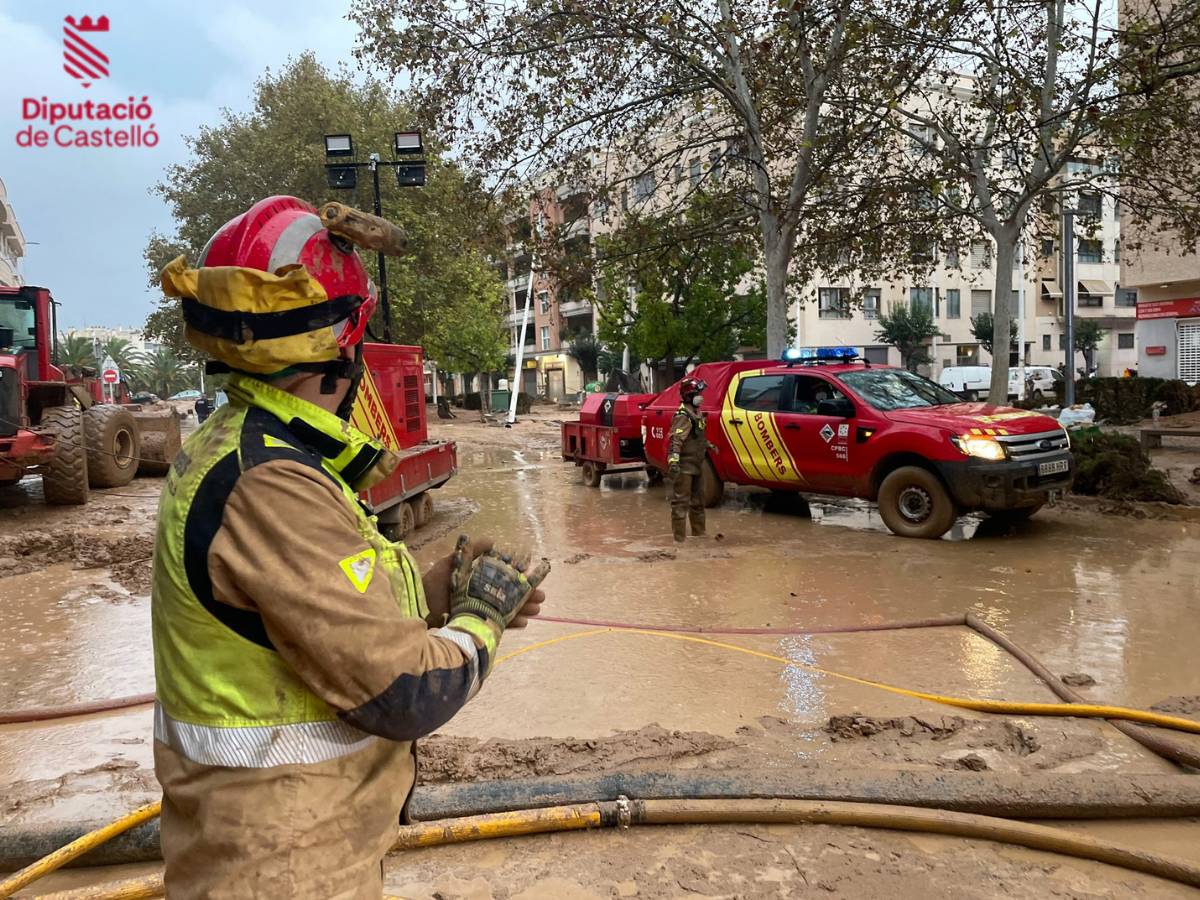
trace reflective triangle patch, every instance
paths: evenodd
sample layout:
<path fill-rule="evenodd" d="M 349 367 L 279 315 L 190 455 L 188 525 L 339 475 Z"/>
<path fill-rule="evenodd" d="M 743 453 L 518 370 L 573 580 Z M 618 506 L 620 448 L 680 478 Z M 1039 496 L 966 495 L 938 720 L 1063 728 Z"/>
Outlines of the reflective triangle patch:
<path fill-rule="evenodd" d="M 341 560 L 339 564 L 344 573 L 359 593 L 365 593 L 372 579 L 376 562 L 376 550 L 368 549 L 360 553 Z"/>

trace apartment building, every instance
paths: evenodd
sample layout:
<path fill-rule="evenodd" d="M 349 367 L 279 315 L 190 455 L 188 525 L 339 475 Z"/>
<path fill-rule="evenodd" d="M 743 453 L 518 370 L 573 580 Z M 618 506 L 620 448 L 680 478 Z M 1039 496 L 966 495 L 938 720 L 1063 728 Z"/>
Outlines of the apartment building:
<path fill-rule="evenodd" d="M 109 341 L 115 339 L 127 341 L 134 350 L 141 353 L 155 353 L 162 347 L 160 343 L 144 339 L 141 329 L 130 327 L 114 327 L 93 325 L 75 329 L 69 329 L 69 333 L 87 338 L 92 341 L 96 346 L 101 347 Z"/>
<path fill-rule="evenodd" d="M 581 333 L 595 334 L 596 324 L 593 306 L 584 289 L 591 284 L 569 279 L 565 281 L 536 266 L 536 261 L 523 251 L 508 260 L 506 288 L 509 299 L 507 322 L 510 333 L 510 383 L 519 382 L 521 391 L 558 402 L 580 392 L 585 386 L 583 369 L 569 354 L 572 336 Z M 518 220 L 516 240 L 529 237 L 529 229 L 541 235 L 550 227 L 564 229 L 566 254 L 577 259 L 590 257 L 593 233 L 601 224 L 593 217 L 587 193 L 569 185 L 543 188 L 528 204 L 528 220 Z M 514 371 L 527 305 L 528 310 L 519 380 Z"/>
<path fill-rule="evenodd" d="M 0 286 L 18 286 L 24 283 L 20 268 L 20 262 L 25 254 L 26 241 L 8 198 L 4 183 L 0 179 Z"/>
<path fill-rule="evenodd" d="M 1170 232 L 1140 230 L 1127 221 L 1122 225 L 1141 248 L 1128 253 L 1121 259 L 1121 280 L 1126 287 L 1136 293 L 1136 322 L 1137 368 L 1139 375 L 1183 380 L 1192 383 L 1200 382 L 1200 246 L 1191 249 L 1190 254 Z M 1120 0 L 1119 11 L 1123 26 L 1127 26 L 1141 0 Z M 1165 14 L 1174 4 L 1166 2 L 1159 5 L 1159 11 Z"/>

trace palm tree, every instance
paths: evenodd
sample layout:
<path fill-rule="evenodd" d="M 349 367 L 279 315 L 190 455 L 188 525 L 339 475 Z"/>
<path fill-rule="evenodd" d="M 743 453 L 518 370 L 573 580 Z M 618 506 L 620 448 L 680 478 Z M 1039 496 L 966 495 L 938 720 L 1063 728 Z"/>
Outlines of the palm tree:
<path fill-rule="evenodd" d="M 95 355 L 92 338 L 72 332 L 65 334 L 60 334 L 59 339 L 56 365 L 79 368 L 98 368 L 98 362 Z"/>
<path fill-rule="evenodd" d="M 131 370 L 135 367 L 139 353 L 128 340 L 116 336 L 107 340 L 101 347 L 101 353 L 105 356 L 112 359 L 121 371 Z"/>
<path fill-rule="evenodd" d="M 170 348 L 164 347 L 152 353 L 144 354 L 135 371 L 137 381 L 162 398 L 167 398 L 180 389 L 181 385 L 186 383 L 189 370 Z"/>

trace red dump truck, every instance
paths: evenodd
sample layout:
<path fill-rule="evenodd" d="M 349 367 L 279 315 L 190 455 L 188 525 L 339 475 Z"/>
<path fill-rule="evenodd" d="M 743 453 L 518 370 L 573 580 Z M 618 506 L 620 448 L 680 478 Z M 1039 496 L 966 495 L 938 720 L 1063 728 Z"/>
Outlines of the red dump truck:
<path fill-rule="evenodd" d="M 1074 474 L 1068 434 L 1055 419 L 1033 412 L 981 403 L 966 403 L 934 383 L 904 370 L 861 362 L 846 348 L 814 348 L 789 353 L 785 360 L 707 363 L 690 373 L 707 383 L 701 412 L 708 422 L 707 436 L 717 449 L 708 453 L 703 472 L 705 500 L 711 506 L 719 503 L 726 481 L 783 491 L 863 498 L 877 502 L 882 519 L 895 534 L 934 539 L 949 530 L 959 513 L 981 510 L 1000 518 L 1023 519 L 1035 514 L 1052 492 L 1068 490 Z M 595 485 L 606 472 L 642 467 L 658 478 L 667 466 L 670 421 L 679 406 L 678 384 L 656 395 L 594 395 L 585 402 L 579 421 L 562 425 L 562 457 L 584 467 L 585 480 Z"/>

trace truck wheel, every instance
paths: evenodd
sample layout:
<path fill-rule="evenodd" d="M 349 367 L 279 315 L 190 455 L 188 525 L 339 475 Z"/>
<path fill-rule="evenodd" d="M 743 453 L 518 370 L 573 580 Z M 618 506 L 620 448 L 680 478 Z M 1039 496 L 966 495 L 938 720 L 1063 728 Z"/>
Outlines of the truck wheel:
<path fill-rule="evenodd" d="M 968 402 L 979 402 L 979 391 L 970 391 L 966 393 L 966 398 Z"/>
<path fill-rule="evenodd" d="M 663 471 L 653 466 L 648 465 L 645 470 L 648 483 L 653 486 L 662 484 L 665 477 Z"/>
<path fill-rule="evenodd" d="M 878 495 L 878 507 L 884 522 L 893 533 L 904 537 L 937 539 L 941 537 L 954 524 L 957 512 L 947 490 L 937 476 L 925 469 L 917 466 L 905 466 L 895 470 L 884 479 Z"/>
<path fill-rule="evenodd" d="M 428 492 L 421 494 L 412 501 L 414 516 L 414 527 L 419 528 L 424 527 L 432 519 L 434 512 L 434 505 L 432 497 Z"/>
<path fill-rule="evenodd" d="M 396 540 L 401 541 L 405 540 L 415 530 L 415 515 L 412 503 L 405 501 L 400 504 L 399 521 L 395 526 Z"/>
<path fill-rule="evenodd" d="M 85 447 L 82 411 L 73 405 L 47 408 L 43 413 L 41 425 L 55 437 L 55 452 L 43 475 L 43 490 L 46 503 L 56 505 L 76 505 L 86 503 L 88 496 L 88 478 L 87 455 Z"/>
<path fill-rule="evenodd" d="M 702 481 L 702 492 L 704 507 L 711 508 L 718 506 L 723 499 L 724 487 L 724 482 L 718 478 L 711 461 L 705 459 L 702 465 L 701 477 Z"/>
<path fill-rule="evenodd" d="M 1044 505 L 1044 503 L 1038 503 L 1034 505 L 1003 510 L 989 511 L 989 518 L 1005 523 L 1014 524 L 1026 521 L 1038 512 Z"/>
<path fill-rule="evenodd" d="M 599 487 L 606 467 L 604 463 L 598 463 L 587 461 L 582 465 L 582 477 L 584 484 L 595 488 Z"/>
<path fill-rule="evenodd" d="M 96 488 L 122 487 L 132 480 L 137 471 L 140 453 L 139 433 L 133 415 L 127 410 L 119 406 L 108 404 L 98 404 L 82 412 L 90 487 Z"/>

